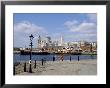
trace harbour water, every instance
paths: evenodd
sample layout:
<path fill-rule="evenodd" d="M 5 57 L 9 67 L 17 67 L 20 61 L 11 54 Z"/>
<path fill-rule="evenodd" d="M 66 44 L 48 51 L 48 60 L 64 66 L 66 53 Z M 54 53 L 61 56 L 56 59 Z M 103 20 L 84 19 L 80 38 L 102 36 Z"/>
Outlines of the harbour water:
<path fill-rule="evenodd" d="M 71 57 L 71 60 L 77 60 L 78 58 L 78 56 L 79 56 L 80 61 L 81 60 L 92 59 L 97 59 L 97 55 L 69 55 L 63 55 L 64 60 L 70 60 Z M 52 61 L 54 56 L 55 58 L 55 60 L 60 60 L 61 56 L 62 55 L 32 55 L 32 60 L 33 60 L 41 61 L 41 59 L 45 59 L 47 61 Z M 14 62 L 24 61 L 28 61 L 30 59 L 30 55 L 26 55 L 14 54 Z"/>

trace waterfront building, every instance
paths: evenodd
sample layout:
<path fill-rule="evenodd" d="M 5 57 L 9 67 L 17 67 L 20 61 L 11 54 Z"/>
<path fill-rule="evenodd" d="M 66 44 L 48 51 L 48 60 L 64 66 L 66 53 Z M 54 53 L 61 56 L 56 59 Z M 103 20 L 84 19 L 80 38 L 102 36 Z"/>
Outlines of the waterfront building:
<path fill-rule="evenodd" d="M 62 46 L 63 46 L 64 40 L 62 35 L 61 37 L 61 41 L 60 39 L 61 45 Z"/>
<path fill-rule="evenodd" d="M 41 36 L 39 34 L 38 39 L 38 48 L 41 48 Z"/>
<path fill-rule="evenodd" d="M 64 42 L 64 39 L 62 35 L 59 40 L 58 42 L 58 40 L 54 41 L 53 42 L 50 36 L 44 37 L 44 38 L 39 35 L 38 38 L 38 47 L 36 47 L 40 50 L 44 50 L 50 52 L 65 52 L 63 53 L 69 52 L 73 52 L 77 51 L 80 52 L 78 51 L 84 52 L 88 52 L 95 51 L 96 53 L 97 49 L 96 51 L 97 47 L 97 43 L 95 42 L 80 41 L 70 42 Z"/>
<path fill-rule="evenodd" d="M 59 42 L 58 46 L 64 46 L 64 41 L 63 36 L 61 36 Z"/>
<path fill-rule="evenodd" d="M 96 42 L 92 42 L 92 46 L 95 47 L 97 47 L 97 43 Z"/>

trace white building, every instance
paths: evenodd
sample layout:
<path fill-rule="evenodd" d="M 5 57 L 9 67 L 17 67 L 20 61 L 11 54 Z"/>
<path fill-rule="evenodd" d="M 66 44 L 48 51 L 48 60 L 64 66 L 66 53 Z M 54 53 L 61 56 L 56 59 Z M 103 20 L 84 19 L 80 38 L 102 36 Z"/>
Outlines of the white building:
<path fill-rule="evenodd" d="M 63 36 L 61 36 L 59 41 L 58 46 L 64 46 L 64 40 Z"/>

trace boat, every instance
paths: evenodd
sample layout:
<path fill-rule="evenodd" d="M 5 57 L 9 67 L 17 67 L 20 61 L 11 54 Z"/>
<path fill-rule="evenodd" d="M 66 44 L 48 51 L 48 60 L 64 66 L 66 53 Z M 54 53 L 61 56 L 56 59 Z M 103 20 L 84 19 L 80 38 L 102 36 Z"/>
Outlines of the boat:
<path fill-rule="evenodd" d="M 40 52 L 32 51 L 32 55 L 49 55 L 51 53 L 46 52 L 42 52 L 44 51 Z M 26 51 L 22 50 L 20 51 L 20 55 L 30 55 L 30 51 Z"/>
<path fill-rule="evenodd" d="M 81 55 L 83 53 L 79 52 L 74 52 L 68 53 L 56 52 L 52 52 L 40 51 L 41 52 L 37 51 L 32 51 L 32 55 L 45 55 L 58 54 L 66 54 L 77 55 Z M 30 55 L 30 50 L 21 50 L 20 53 L 22 55 Z"/>

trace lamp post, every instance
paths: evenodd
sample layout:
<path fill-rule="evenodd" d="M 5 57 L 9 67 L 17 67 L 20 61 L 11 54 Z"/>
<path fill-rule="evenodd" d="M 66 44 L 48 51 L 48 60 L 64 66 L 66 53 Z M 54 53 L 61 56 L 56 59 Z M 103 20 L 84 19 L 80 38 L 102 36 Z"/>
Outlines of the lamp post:
<path fill-rule="evenodd" d="M 30 52 L 30 56 L 29 65 L 29 73 L 32 73 L 31 63 L 32 51 L 32 46 L 33 46 L 32 42 L 33 38 L 34 38 L 32 34 L 28 37 L 30 37 L 30 45 L 28 46 L 31 46 Z"/>

